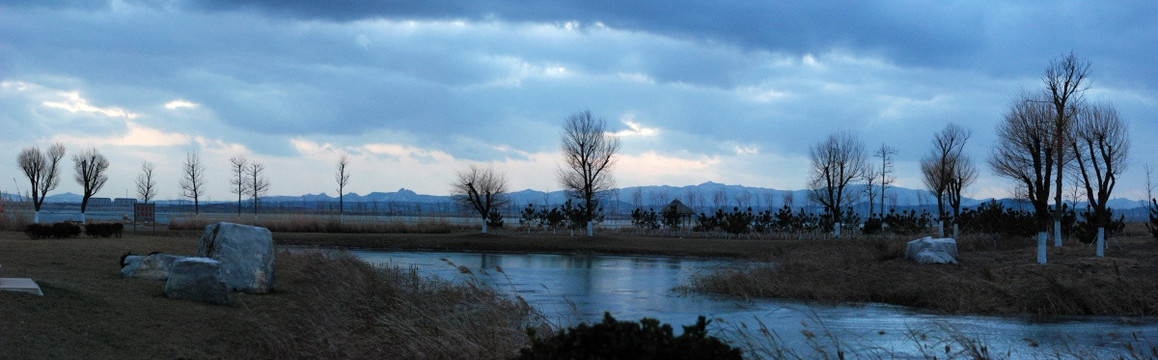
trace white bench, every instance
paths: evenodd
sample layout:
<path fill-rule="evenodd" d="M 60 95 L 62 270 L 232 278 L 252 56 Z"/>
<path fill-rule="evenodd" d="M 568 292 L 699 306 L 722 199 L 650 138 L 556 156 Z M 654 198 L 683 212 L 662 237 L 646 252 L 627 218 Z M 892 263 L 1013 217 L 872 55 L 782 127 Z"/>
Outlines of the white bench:
<path fill-rule="evenodd" d="M 29 278 L 0 278 L 0 290 L 7 291 L 14 291 L 25 292 L 35 294 L 40 296 L 44 295 L 37 283 Z"/>
<path fill-rule="evenodd" d="M 39 286 L 36 282 L 29 278 L 0 278 L 0 291 L 14 291 L 32 293 L 40 296 L 44 295 Z"/>

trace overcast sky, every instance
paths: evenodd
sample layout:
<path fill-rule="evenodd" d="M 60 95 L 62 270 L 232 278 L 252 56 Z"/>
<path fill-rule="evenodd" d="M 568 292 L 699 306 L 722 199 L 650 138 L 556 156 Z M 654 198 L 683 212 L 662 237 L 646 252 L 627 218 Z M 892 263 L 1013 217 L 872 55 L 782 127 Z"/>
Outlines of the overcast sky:
<path fill-rule="evenodd" d="M 1158 61 L 1158 5 L 1153 1 L 1026 2 L 952 1 L 918 2 L 620 1 L 342 1 L 51 1 L 16 1 L 0 1 L 0 185 L 3 192 L 29 191 L 15 160 L 20 148 L 64 142 L 71 154 L 92 146 L 111 159 L 110 181 L 98 197 L 136 197 L 133 183 L 144 160 L 156 164 L 161 199 L 176 199 L 181 162 L 186 152 L 198 152 L 206 166 L 210 200 L 229 200 L 228 158 L 240 154 L 266 164 L 272 195 L 335 194 L 334 166 L 341 153 L 350 153 L 352 175 L 347 190 L 361 194 L 405 188 L 428 194 L 447 194 L 455 172 L 474 164 L 491 164 L 507 174 L 512 189 L 557 190 L 561 122 L 569 115 L 588 108 L 623 139 L 615 177 L 618 186 L 698 184 L 707 181 L 784 189 L 805 188 L 809 148 L 835 131 L 852 131 L 871 149 L 886 143 L 897 148 L 897 185 L 921 189 L 917 162 L 930 148 L 933 134 L 951 122 L 973 131 L 966 150 L 981 168 L 982 179 L 965 193 L 975 198 L 1008 196 L 1013 183 L 994 176 L 985 164 L 997 125 L 1018 93 L 1041 89 L 1040 75 L 1052 59 L 1071 52 L 1091 63 L 1089 100 L 1113 102 L 1132 131 L 1130 165 L 1115 195 L 1140 199 L 1145 194 L 1144 163 L 1158 165 Z M 58 192 L 79 192 L 69 158 Z"/>

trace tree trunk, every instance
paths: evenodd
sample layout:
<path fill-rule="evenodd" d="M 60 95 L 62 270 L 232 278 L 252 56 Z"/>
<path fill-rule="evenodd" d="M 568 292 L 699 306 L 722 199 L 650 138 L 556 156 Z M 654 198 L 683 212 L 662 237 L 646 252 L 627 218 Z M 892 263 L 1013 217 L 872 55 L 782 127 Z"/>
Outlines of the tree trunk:
<path fill-rule="evenodd" d="M 1047 263 L 1046 252 L 1046 241 L 1047 233 L 1043 231 L 1038 233 L 1037 259 L 1038 264 L 1043 265 Z"/>
<path fill-rule="evenodd" d="M 587 235 L 589 237 L 593 237 L 593 230 L 594 226 L 592 221 L 588 220 L 586 223 Z"/>
<path fill-rule="evenodd" d="M 1097 231 L 1097 245 L 1096 253 L 1097 257 L 1104 257 L 1105 239 L 1105 235 L 1104 237 L 1105 232 L 1103 227 L 1099 227 Z"/>
<path fill-rule="evenodd" d="M 1054 239 L 1055 247 L 1062 247 L 1062 241 L 1061 224 L 1060 220 L 1055 220 L 1053 225 L 1054 229 Z"/>

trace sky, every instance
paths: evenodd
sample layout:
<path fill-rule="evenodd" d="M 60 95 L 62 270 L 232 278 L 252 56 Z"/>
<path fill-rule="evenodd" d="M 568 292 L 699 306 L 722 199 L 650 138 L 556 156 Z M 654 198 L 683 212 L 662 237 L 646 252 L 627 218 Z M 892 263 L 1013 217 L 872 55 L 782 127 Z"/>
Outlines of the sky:
<path fill-rule="evenodd" d="M 1041 75 L 1050 61 L 1069 52 L 1091 63 L 1086 100 L 1113 103 L 1128 124 L 1133 141 L 1128 166 L 1115 191 L 1116 197 L 1145 197 L 1145 164 L 1158 165 L 1158 144 L 1148 140 L 1158 132 L 1158 2 L 1146 1 L 992 1 L 782 1 L 347 1 L 0 1 L 0 191 L 27 193 L 29 186 L 15 162 L 21 148 L 64 143 L 71 154 L 93 147 L 110 159 L 109 182 L 96 196 L 133 197 L 142 162 L 154 163 L 160 199 L 178 199 L 181 162 L 187 153 L 198 152 L 206 169 L 207 199 L 229 201 L 229 158 L 240 155 L 265 164 L 271 195 L 336 194 L 335 165 L 341 154 L 350 154 L 349 191 L 362 194 L 406 188 L 423 194 L 448 195 L 455 173 L 477 163 L 505 173 L 511 189 L 559 190 L 560 128 L 566 116 L 588 109 L 623 141 L 613 174 L 617 186 L 692 185 L 708 181 L 780 189 L 806 188 L 810 148 L 833 132 L 846 131 L 858 136 L 870 152 L 886 143 L 896 148 L 896 186 L 921 189 L 918 160 L 932 148 L 932 135 L 951 122 L 973 131 L 965 150 L 979 167 L 981 178 L 964 193 L 972 198 L 1009 197 L 1014 184 L 993 174 L 984 163 L 996 141 L 995 128 L 1020 94 L 1042 89 Z M 81 192 L 68 157 L 60 186 L 52 193 Z"/>

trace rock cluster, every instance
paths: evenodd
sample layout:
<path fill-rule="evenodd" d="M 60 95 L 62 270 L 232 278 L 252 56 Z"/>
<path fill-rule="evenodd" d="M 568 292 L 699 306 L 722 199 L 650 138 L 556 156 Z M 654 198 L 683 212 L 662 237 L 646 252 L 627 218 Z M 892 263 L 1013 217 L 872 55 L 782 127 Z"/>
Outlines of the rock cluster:
<path fill-rule="evenodd" d="M 127 255 L 122 259 L 121 276 L 159 280 L 166 280 L 165 293 L 167 297 L 199 301 L 214 304 L 227 304 L 229 291 L 240 291 L 250 293 L 267 293 L 272 287 L 275 273 L 272 234 L 265 228 L 228 223 L 218 223 L 207 226 L 200 240 L 197 255 L 192 257 L 156 253 L 145 256 Z"/>

